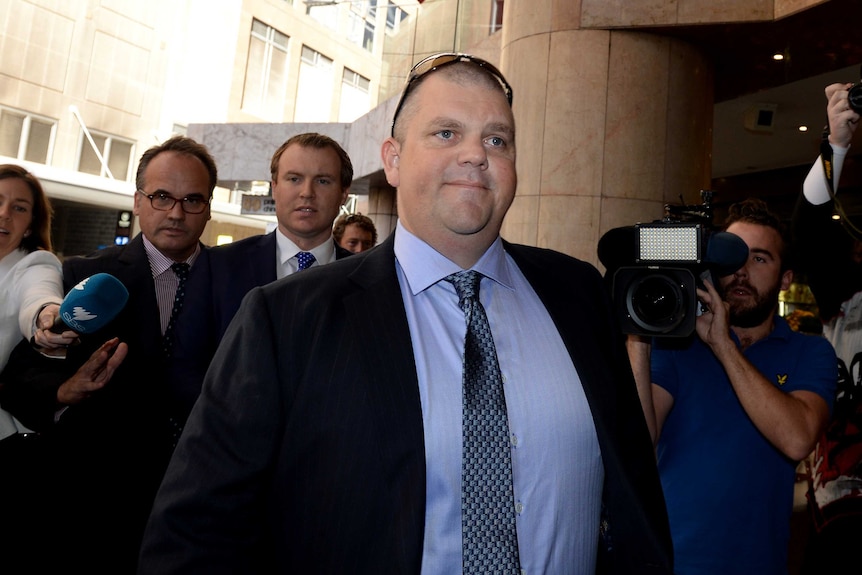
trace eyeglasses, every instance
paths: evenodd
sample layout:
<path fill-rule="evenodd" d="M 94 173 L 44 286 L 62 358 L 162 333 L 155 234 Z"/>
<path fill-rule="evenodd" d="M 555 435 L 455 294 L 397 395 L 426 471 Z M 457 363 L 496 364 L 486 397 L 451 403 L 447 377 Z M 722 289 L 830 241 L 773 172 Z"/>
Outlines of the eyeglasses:
<path fill-rule="evenodd" d="M 199 214 L 204 212 L 209 204 L 211 198 L 204 198 L 201 196 L 187 196 L 180 199 L 175 198 L 165 192 L 160 191 L 153 194 L 147 194 L 142 190 L 137 190 L 137 192 L 148 198 L 153 209 L 160 211 L 171 211 L 177 203 L 180 203 L 182 211 L 189 214 Z"/>
<path fill-rule="evenodd" d="M 513 99 L 513 92 L 511 87 L 497 68 L 485 60 L 467 54 L 457 53 L 444 53 L 430 56 L 417 63 L 411 70 L 394 113 L 391 128 L 391 133 L 394 137 L 394 129 L 396 121 L 409 92 L 418 79 L 434 71 L 451 64 L 459 62 L 466 62 L 474 64 L 484 69 L 498 81 L 506 96 L 511 107 Z"/>

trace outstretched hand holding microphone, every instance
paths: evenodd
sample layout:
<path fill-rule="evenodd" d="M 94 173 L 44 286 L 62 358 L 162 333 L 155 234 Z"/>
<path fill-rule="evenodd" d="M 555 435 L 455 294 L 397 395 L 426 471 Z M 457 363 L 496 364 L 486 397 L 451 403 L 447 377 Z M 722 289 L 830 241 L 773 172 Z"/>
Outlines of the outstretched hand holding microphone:
<path fill-rule="evenodd" d="M 128 292 L 124 285 L 112 275 L 105 273 L 97 273 L 81 281 L 70 290 L 61 305 L 51 304 L 42 309 L 37 320 L 37 330 L 34 336 L 34 343 L 41 348 L 48 350 L 54 350 L 67 347 L 75 343 L 80 335 L 94 333 L 111 321 L 124 307 L 128 299 Z"/>

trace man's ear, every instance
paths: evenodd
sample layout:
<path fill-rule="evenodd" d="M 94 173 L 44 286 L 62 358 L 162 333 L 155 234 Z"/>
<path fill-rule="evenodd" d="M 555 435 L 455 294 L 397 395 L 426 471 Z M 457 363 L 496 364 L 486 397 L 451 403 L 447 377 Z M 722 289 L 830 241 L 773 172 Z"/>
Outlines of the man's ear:
<path fill-rule="evenodd" d="M 135 192 L 134 194 L 133 207 L 133 214 L 136 216 L 140 215 L 139 214 L 139 201 L 141 201 L 142 195 L 142 193 Z"/>
<path fill-rule="evenodd" d="M 392 186 L 398 188 L 400 181 L 400 170 L 399 166 L 400 160 L 400 144 L 394 138 L 390 137 L 382 143 L 381 155 L 387 182 Z"/>
<path fill-rule="evenodd" d="M 790 285 L 793 281 L 794 277 L 794 274 L 792 270 L 786 270 L 782 273 L 780 289 L 785 290 L 789 289 Z"/>

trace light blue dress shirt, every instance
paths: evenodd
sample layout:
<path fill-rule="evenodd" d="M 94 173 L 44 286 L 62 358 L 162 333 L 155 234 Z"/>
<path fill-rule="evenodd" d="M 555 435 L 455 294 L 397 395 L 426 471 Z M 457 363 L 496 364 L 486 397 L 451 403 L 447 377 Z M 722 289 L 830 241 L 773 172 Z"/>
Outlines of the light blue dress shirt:
<path fill-rule="evenodd" d="M 599 530 L 601 499 L 604 472 L 593 419 L 577 372 L 549 314 L 498 238 L 472 269 L 484 274 L 480 287 L 480 299 L 488 315 L 503 377 L 512 445 L 515 507 L 522 574 L 594 574 Z M 453 286 L 442 279 L 462 269 L 406 230 L 399 221 L 395 234 L 396 268 L 407 314 L 415 358 L 422 406 L 427 472 L 427 493 L 422 575 L 450 575 L 462 573 L 460 490 L 461 475 L 462 363 L 466 321 Z M 590 304 L 572 301 L 572 306 Z"/>

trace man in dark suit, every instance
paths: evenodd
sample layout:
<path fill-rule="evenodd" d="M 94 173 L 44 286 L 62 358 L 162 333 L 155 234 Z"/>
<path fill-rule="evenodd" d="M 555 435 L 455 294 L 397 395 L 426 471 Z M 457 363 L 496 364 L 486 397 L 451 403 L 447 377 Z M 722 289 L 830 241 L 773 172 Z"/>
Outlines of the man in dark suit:
<path fill-rule="evenodd" d="M 106 248 L 89 256 L 66 259 L 63 267 L 66 292 L 93 273 L 110 273 L 122 282 L 130 294 L 123 312 L 101 330 L 81 338 L 80 344 L 70 347 L 65 360 L 43 358 L 25 342 L 18 346 L 3 376 L 3 405 L 44 435 L 53 456 L 54 479 L 45 531 L 47 553 L 62 569 L 90 573 L 134 573 L 144 525 L 178 435 L 195 400 L 215 346 L 209 325 L 209 290 L 206 282 L 207 251 L 198 241 L 210 216 L 210 199 L 216 183 L 216 165 L 204 146 L 186 137 L 176 137 L 146 151 L 139 162 L 134 207 L 142 231 L 125 246 Z M 181 289 L 182 264 L 189 266 L 187 280 Z M 170 331 L 171 348 L 166 347 L 165 331 Z M 186 293 L 179 308 L 174 299 Z"/>
<path fill-rule="evenodd" d="M 212 250 L 212 279 L 215 321 L 219 331 L 219 336 L 223 335 L 246 293 L 254 287 L 264 285 L 305 268 L 326 264 L 352 254 L 332 240 L 332 225 L 347 197 L 353 177 L 352 163 L 348 155 L 335 140 L 319 133 L 305 133 L 291 137 L 278 148 L 271 159 L 271 183 L 278 224 L 276 230 L 268 234 L 250 237 Z"/>
<path fill-rule="evenodd" d="M 596 268 L 557 252 L 503 242 L 498 232 L 516 191 L 514 123 L 509 85 L 489 63 L 466 55 L 442 54 L 420 62 L 411 73 L 381 155 L 388 180 L 398 191 L 399 220 L 394 234 L 375 249 L 251 291 L 220 346 L 156 500 L 142 547 L 141 575 L 258 573 L 374 574 L 533 573 L 672 573 L 670 535 L 650 439 L 621 337 Z"/>

